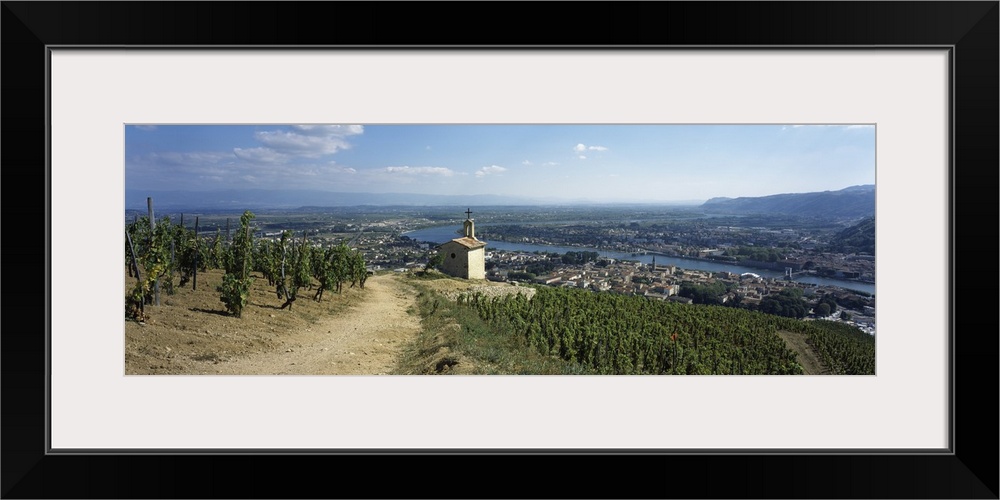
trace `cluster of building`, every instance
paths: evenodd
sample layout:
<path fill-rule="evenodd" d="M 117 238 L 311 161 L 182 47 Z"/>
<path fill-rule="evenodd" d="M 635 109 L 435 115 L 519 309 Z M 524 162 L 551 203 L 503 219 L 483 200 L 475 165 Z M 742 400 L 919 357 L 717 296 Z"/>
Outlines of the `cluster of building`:
<path fill-rule="evenodd" d="M 508 242 L 544 245 L 591 246 L 601 250 L 628 253 L 654 253 L 672 256 L 736 263 L 736 258 L 728 255 L 736 246 L 748 246 L 761 248 L 780 247 L 784 256 L 778 261 L 739 260 L 739 265 L 782 271 L 789 267 L 793 273 L 804 273 L 836 278 L 853 279 L 874 282 L 874 255 L 851 255 L 816 251 L 819 246 L 812 231 L 789 229 L 746 228 L 727 226 L 713 226 L 692 223 L 688 224 L 654 224 L 646 229 L 623 224 L 619 227 L 597 224 L 553 227 L 506 225 L 495 234 L 490 234 L 491 238 Z"/>
<path fill-rule="evenodd" d="M 581 266 L 563 266 L 549 274 L 535 277 L 533 283 L 541 285 L 585 289 L 601 292 L 643 296 L 647 299 L 691 303 L 693 299 L 679 295 L 682 284 L 705 285 L 724 283 L 728 291 L 718 299 L 724 304 L 736 300 L 743 304 L 757 306 L 767 295 L 778 294 L 789 288 L 799 288 L 804 298 L 811 301 L 817 301 L 825 295 L 830 295 L 840 304 L 859 304 L 852 309 L 838 309 L 834 314 L 823 319 L 848 322 L 874 335 L 875 313 L 874 298 L 859 296 L 848 290 L 831 286 L 815 286 L 777 278 L 766 278 L 750 273 L 742 274 L 681 269 L 671 265 L 644 264 L 627 261 L 605 261 L 606 263 L 588 263 Z M 523 263 L 546 257 L 512 252 L 491 252 L 488 256 L 489 261 L 499 263 L 488 275 L 487 279 L 505 282 L 512 269 L 523 268 Z"/>

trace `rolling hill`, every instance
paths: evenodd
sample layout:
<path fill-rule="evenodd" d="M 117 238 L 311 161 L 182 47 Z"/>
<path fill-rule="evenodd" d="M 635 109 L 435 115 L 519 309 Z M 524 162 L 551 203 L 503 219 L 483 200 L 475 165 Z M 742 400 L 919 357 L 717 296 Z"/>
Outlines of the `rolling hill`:
<path fill-rule="evenodd" d="M 709 213 L 742 215 L 751 214 L 782 214 L 817 217 L 856 218 L 875 215 L 875 185 L 859 185 L 835 191 L 779 194 L 761 197 L 711 198 L 700 207 Z"/>

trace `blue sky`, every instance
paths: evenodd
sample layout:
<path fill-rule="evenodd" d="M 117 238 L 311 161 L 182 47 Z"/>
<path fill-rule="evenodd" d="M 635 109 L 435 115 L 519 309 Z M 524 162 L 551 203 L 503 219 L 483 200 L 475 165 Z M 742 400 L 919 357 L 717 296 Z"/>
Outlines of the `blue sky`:
<path fill-rule="evenodd" d="M 704 200 L 714 197 L 762 196 L 781 193 L 835 190 L 858 184 L 875 184 L 875 126 L 863 125 L 542 125 L 129 125 L 125 127 L 125 185 L 127 190 L 305 189 L 358 193 L 493 194 L 545 199 L 602 202 L 670 202 Z"/>

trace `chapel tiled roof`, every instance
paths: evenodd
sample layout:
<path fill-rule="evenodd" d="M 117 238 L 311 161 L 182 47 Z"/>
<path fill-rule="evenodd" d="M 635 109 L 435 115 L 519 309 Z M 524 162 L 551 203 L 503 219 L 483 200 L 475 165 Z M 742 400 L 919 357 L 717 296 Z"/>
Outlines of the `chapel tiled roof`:
<path fill-rule="evenodd" d="M 467 248 L 472 249 L 484 247 L 487 243 L 480 240 L 468 237 L 463 237 L 450 240 L 453 242 L 463 246 Z"/>

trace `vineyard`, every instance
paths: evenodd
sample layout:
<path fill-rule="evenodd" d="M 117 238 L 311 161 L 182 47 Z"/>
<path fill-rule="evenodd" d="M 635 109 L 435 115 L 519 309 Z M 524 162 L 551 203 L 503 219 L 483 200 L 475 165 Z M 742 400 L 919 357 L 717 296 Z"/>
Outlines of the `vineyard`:
<path fill-rule="evenodd" d="M 874 338 L 850 326 L 820 321 L 808 322 L 750 311 L 731 308 L 652 301 L 639 297 L 542 287 L 530 300 L 521 295 L 492 298 L 474 294 L 460 299 L 460 304 L 473 309 L 494 330 L 523 337 L 530 347 L 540 353 L 580 364 L 599 374 L 722 374 L 748 375 L 804 373 L 795 353 L 788 348 L 776 332 L 784 330 L 806 334 L 808 342 L 833 374 L 874 374 Z"/>
<path fill-rule="evenodd" d="M 198 273 L 220 268 L 225 271 L 221 283 L 216 286 L 221 306 L 232 316 L 239 318 L 247 304 L 252 283 L 251 271 L 259 272 L 273 289 L 281 309 L 291 309 L 303 290 L 316 290 L 311 299 L 321 302 L 324 291 L 341 292 L 345 283 L 363 288 L 369 274 L 361 251 L 352 250 L 344 243 L 323 248 L 310 243 L 304 234 L 298 239 L 289 231 L 284 231 L 277 240 L 256 237 L 252 227 L 254 213 L 247 211 L 241 216 L 239 230 L 230 238 L 217 229 L 215 235 L 198 235 L 197 220 L 193 231 L 182 224 L 173 224 L 168 216 L 160 219 L 138 218 L 126 226 L 126 243 L 125 254 L 129 278 L 136 277 L 136 284 L 125 294 L 125 318 L 143 322 L 147 317 L 146 305 L 158 304 L 161 294 L 171 295 L 189 283 L 196 290 Z"/>

